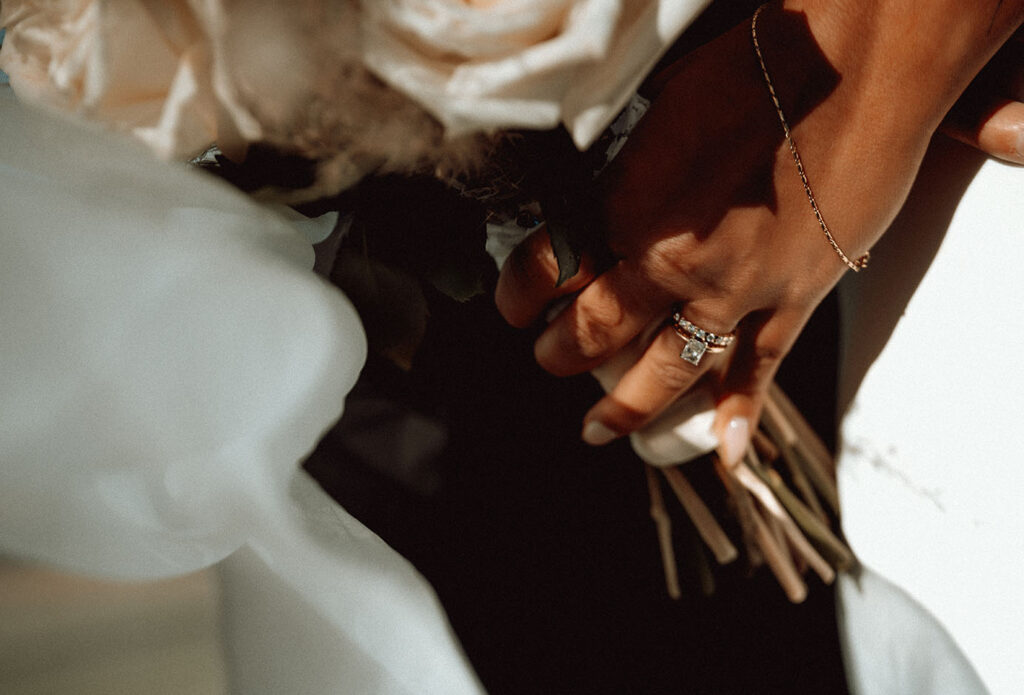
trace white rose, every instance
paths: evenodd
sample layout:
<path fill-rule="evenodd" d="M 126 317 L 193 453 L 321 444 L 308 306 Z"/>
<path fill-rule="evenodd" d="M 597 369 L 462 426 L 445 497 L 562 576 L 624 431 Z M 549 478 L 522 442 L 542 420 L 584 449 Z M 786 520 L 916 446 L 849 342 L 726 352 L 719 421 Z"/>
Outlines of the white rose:
<path fill-rule="evenodd" d="M 590 144 L 628 100 L 633 91 L 678 34 L 707 5 L 709 0 L 382 0 L 364 3 L 363 34 L 365 64 L 391 86 L 414 98 L 444 124 L 449 135 L 508 127 L 547 129 L 564 122 L 580 148 Z"/>
<path fill-rule="evenodd" d="M 0 56 L 0 67 L 8 72 L 19 99 L 108 124 L 137 136 L 165 158 L 195 155 L 216 139 L 218 123 L 230 121 L 212 90 L 210 49 L 186 2 L 146 3 L 141 0 L 57 0 L 49 2 L 34 0 L 5 0 L 0 11 L 0 25 L 8 29 Z"/>
<path fill-rule="evenodd" d="M 250 143 L 263 143 L 317 162 L 317 179 L 302 191 L 262 191 L 288 203 L 333 194 L 372 172 L 417 170 L 448 162 L 470 161 L 482 151 L 477 138 L 446 139 L 442 126 L 413 100 L 381 83 L 361 62 L 360 5 L 354 0 L 248 0 L 244 3 L 213 0 L 5 0 L 0 6 L 0 24 L 9 30 L 0 54 L 0 69 L 6 70 L 20 99 L 102 124 L 140 139 L 162 158 L 187 158 L 200 153 L 214 142 L 232 159 L 243 159 Z"/>

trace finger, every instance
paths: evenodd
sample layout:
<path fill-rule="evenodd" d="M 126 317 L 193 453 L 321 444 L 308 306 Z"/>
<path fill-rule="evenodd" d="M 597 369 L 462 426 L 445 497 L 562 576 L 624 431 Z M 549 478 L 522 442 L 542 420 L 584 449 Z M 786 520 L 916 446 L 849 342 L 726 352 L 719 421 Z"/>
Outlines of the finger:
<path fill-rule="evenodd" d="M 591 370 L 591 374 L 597 379 L 606 393 L 611 392 L 627 372 L 638 362 L 657 334 L 663 327 L 664 321 L 660 320 L 649 325 L 629 343 L 601 364 Z"/>
<path fill-rule="evenodd" d="M 589 443 L 600 444 L 643 427 L 698 381 L 712 365 L 726 359 L 727 355 L 720 353 L 705 353 L 693 362 L 683 358 L 682 353 L 688 342 L 679 336 L 673 326 L 669 325 L 660 330 L 640 360 L 625 373 L 614 389 L 588 412 L 584 419 L 583 439 Z M 732 327 L 719 324 L 713 329 L 714 322 L 702 319 L 702 325 L 723 335 Z M 695 315 L 692 306 L 688 308 L 688 316 Z"/>
<path fill-rule="evenodd" d="M 588 253 L 581 256 L 579 271 L 570 279 L 558 286 L 559 268 L 546 228 L 542 227 L 534 232 L 515 248 L 501 269 L 495 293 L 495 300 L 499 311 L 509 324 L 521 328 L 532 324 L 551 301 L 579 290 L 587 285 L 595 276 L 594 263 Z"/>
<path fill-rule="evenodd" d="M 747 328 L 753 337 L 737 346 L 722 384 L 722 395 L 716 408 L 716 417 L 712 428 L 719 441 L 718 453 L 723 463 L 728 467 L 736 466 L 744 456 L 757 422 L 769 387 L 774 379 L 782 360 L 792 346 L 806 321 L 806 316 L 780 313 L 768 318 L 753 319 Z"/>
<path fill-rule="evenodd" d="M 1004 98 L 993 98 L 981 103 L 974 101 L 958 103 L 942 124 L 941 130 L 948 135 L 960 141 L 977 148 L 988 154 L 1013 163 L 1024 164 L 1024 103 Z"/>
<path fill-rule="evenodd" d="M 535 343 L 535 357 L 542 367 L 556 376 L 567 376 L 592 370 L 615 354 L 651 324 L 662 321 L 670 314 L 673 301 L 665 292 L 654 287 L 626 261 L 621 262 L 591 282 L 560 315 L 555 318 Z"/>

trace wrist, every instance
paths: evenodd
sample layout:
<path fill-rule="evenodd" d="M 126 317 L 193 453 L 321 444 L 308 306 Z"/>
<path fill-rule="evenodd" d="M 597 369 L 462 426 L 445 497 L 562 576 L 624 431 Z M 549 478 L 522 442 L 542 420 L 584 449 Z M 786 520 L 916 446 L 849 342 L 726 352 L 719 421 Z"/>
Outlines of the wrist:
<path fill-rule="evenodd" d="M 815 189 L 823 192 L 819 197 L 826 217 L 839 221 L 836 240 L 820 215 L 802 165 L 792 168 L 797 155 L 794 142 L 789 140 L 789 153 L 784 146 L 775 160 L 776 193 L 785 201 L 795 202 L 799 216 L 808 199 L 829 244 L 846 266 L 857 269 L 856 259 L 866 252 L 891 221 L 904 197 L 941 114 L 930 120 L 923 113 L 923 105 L 932 105 L 937 97 L 922 88 L 906 99 L 915 109 L 899 103 L 889 92 L 888 74 L 880 81 L 873 75 L 879 38 L 871 36 L 866 48 L 845 43 L 850 31 L 842 26 L 848 17 L 831 13 L 812 16 L 776 6 L 765 9 L 757 25 L 756 44 L 762 48 L 767 39 L 764 81 L 774 83 L 778 94 L 776 128 L 781 118 L 789 122 L 794 138 L 800 141 Z M 822 263 L 810 262 L 809 267 L 821 267 L 826 277 L 839 268 L 827 254 Z M 811 255 L 826 249 L 821 244 Z"/>
<path fill-rule="evenodd" d="M 808 93 L 808 85 L 822 82 L 823 69 L 833 70 L 832 87 L 802 113 L 797 113 L 796 135 L 812 168 L 811 178 L 818 191 L 825 216 L 837 221 L 838 240 L 851 256 L 866 251 L 890 223 L 906 195 L 932 135 L 951 106 L 981 68 L 1024 19 L 1024 0 L 980 0 L 964 4 L 961 0 L 784 0 L 767 15 L 764 27 L 771 31 L 771 22 L 777 23 L 778 36 L 768 39 L 775 51 L 780 75 L 777 81 L 788 81 L 792 98 Z M 814 59 L 809 62 L 785 48 L 794 29 L 802 29 L 806 38 L 797 42 Z M 806 107 L 807 101 L 796 98 L 791 103 Z M 873 200 L 874 206 L 855 202 Z"/>
<path fill-rule="evenodd" d="M 851 94 L 860 110 L 882 114 L 896 125 L 911 129 L 927 125 L 932 131 L 973 78 L 1024 19 L 1024 0 L 806 0 L 782 0 L 781 9 L 805 16 L 808 29 L 824 58 L 840 76 L 839 92 Z"/>

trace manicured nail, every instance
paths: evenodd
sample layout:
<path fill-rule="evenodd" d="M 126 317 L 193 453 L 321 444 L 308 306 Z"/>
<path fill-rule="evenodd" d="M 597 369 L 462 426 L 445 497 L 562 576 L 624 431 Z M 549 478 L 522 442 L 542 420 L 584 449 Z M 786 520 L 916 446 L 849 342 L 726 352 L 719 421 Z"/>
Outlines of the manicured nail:
<path fill-rule="evenodd" d="M 583 441 L 591 445 L 598 446 L 606 444 L 619 437 L 619 434 L 602 423 L 598 421 L 591 421 L 585 425 L 582 435 Z"/>
<path fill-rule="evenodd" d="M 748 445 L 750 434 L 749 421 L 743 417 L 733 417 L 726 426 L 721 440 L 719 452 L 723 463 L 729 468 L 736 466 L 742 460 Z"/>

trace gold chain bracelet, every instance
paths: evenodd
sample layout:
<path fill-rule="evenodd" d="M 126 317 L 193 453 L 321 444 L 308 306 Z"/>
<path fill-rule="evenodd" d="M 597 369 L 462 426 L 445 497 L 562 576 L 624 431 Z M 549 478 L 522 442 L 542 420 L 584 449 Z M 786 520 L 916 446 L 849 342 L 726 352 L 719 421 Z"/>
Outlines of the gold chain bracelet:
<path fill-rule="evenodd" d="M 751 33 L 753 44 L 770 96 L 778 114 L 787 142 L 805 191 L 815 216 L 824 234 L 826 239 L 839 257 L 850 269 L 856 272 L 866 267 L 871 254 L 867 253 L 852 261 L 840 247 L 822 216 L 815 199 L 789 126 L 782 109 L 764 60 L 759 44 L 757 34 L 757 21 L 760 14 L 767 4 L 759 6 L 751 18 Z"/>

